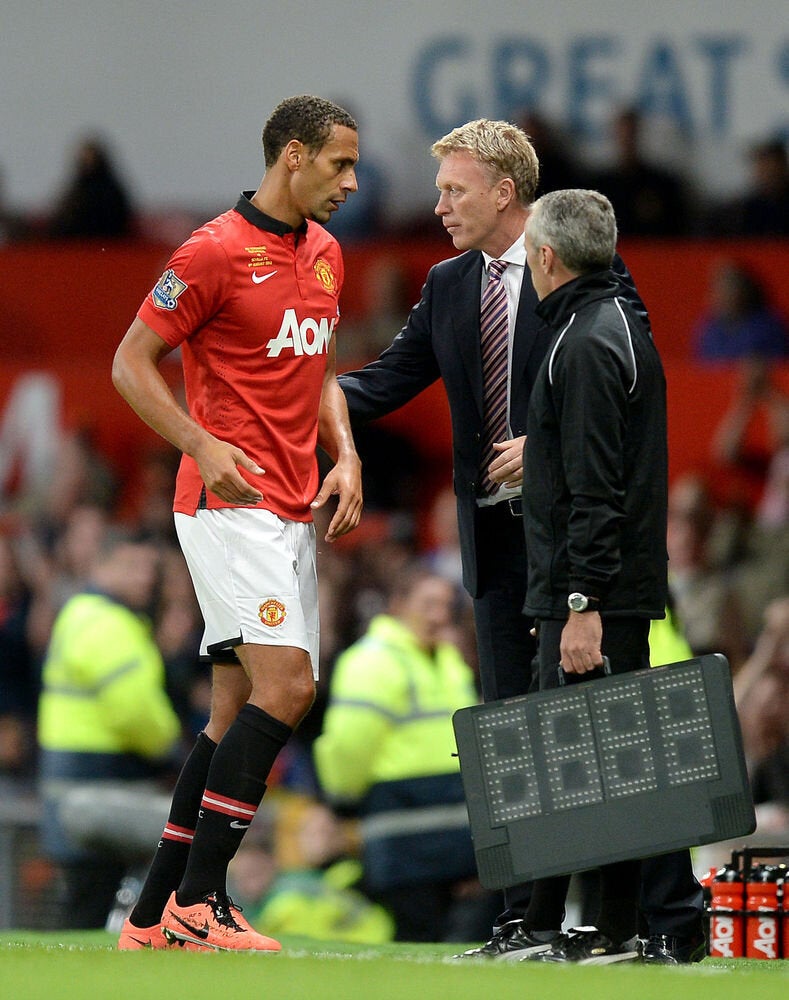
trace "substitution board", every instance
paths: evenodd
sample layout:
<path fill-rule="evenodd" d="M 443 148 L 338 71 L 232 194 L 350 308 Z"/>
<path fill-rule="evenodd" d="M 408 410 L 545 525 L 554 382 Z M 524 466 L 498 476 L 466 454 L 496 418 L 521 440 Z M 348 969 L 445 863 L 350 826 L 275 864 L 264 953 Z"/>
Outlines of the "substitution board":
<path fill-rule="evenodd" d="M 727 659 L 720 654 L 711 654 L 674 664 L 604 678 L 458 710 L 453 721 L 480 880 L 486 888 L 503 888 L 536 878 L 571 873 L 622 860 L 653 855 L 750 834 L 756 826 Z"/>

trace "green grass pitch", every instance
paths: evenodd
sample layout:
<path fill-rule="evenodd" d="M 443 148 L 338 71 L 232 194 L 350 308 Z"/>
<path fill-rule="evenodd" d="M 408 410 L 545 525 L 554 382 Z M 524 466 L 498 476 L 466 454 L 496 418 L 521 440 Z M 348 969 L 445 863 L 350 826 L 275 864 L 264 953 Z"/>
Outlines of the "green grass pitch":
<path fill-rule="evenodd" d="M 450 960 L 458 945 L 407 945 L 363 946 L 326 943 L 304 938 L 284 938 L 282 953 L 272 955 L 169 952 L 116 952 L 116 936 L 101 932 L 6 932 L 0 933 L 0 996 L 5 1000 L 205 1000 L 242 997 L 252 1000 L 336 1000 L 367 998 L 375 1000 L 621 1000 L 785 1000 L 789 995 L 789 961 L 707 960 L 693 967 L 649 968 L 626 964 L 603 967 L 546 967 L 535 963 L 457 962 Z"/>

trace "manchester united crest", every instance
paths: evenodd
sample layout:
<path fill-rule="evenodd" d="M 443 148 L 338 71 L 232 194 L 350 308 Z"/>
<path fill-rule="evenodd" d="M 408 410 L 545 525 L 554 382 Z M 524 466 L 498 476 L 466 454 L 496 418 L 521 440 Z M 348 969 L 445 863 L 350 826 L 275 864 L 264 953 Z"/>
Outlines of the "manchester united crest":
<path fill-rule="evenodd" d="M 314 269 L 316 276 L 323 287 L 329 292 L 335 292 L 337 288 L 336 278 L 331 266 L 324 258 L 318 258 L 314 264 Z"/>
<path fill-rule="evenodd" d="M 258 611 L 259 618 L 263 625 L 273 628 L 282 624 L 286 617 L 287 613 L 285 605 L 280 601 L 274 598 L 269 598 L 260 605 Z"/>

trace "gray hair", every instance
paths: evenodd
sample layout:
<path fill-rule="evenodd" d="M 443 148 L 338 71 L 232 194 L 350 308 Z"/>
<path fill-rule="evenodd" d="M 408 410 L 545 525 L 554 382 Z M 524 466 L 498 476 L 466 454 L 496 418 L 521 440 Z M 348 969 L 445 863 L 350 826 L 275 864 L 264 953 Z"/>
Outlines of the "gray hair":
<path fill-rule="evenodd" d="M 464 151 L 469 153 L 487 169 L 494 183 L 507 176 L 513 180 L 517 199 L 526 207 L 534 198 L 539 178 L 539 164 L 537 155 L 528 135 L 521 129 L 510 122 L 485 119 L 477 119 L 456 128 L 433 144 L 430 151 L 435 158 L 441 160 L 451 153 Z"/>
<path fill-rule="evenodd" d="M 583 189 L 567 189 L 548 193 L 537 200 L 533 205 L 526 224 L 526 230 L 534 247 L 546 245 L 551 247 L 568 270 L 577 274 L 611 266 L 616 249 L 617 229 L 613 207 L 608 199 L 598 191 Z"/>

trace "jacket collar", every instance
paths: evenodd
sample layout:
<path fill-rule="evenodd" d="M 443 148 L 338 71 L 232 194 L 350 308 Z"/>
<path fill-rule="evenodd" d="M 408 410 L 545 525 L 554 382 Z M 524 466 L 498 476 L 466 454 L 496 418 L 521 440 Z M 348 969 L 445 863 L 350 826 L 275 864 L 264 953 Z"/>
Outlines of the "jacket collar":
<path fill-rule="evenodd" d="M 559 326 L 577 309 L 591 302 L 601 299 L 614 297 L 620 288 L 609 268 L 586 273 L 562 285 L 549 294 L 536 307 L 537 315 L 553 328 Z"/>

